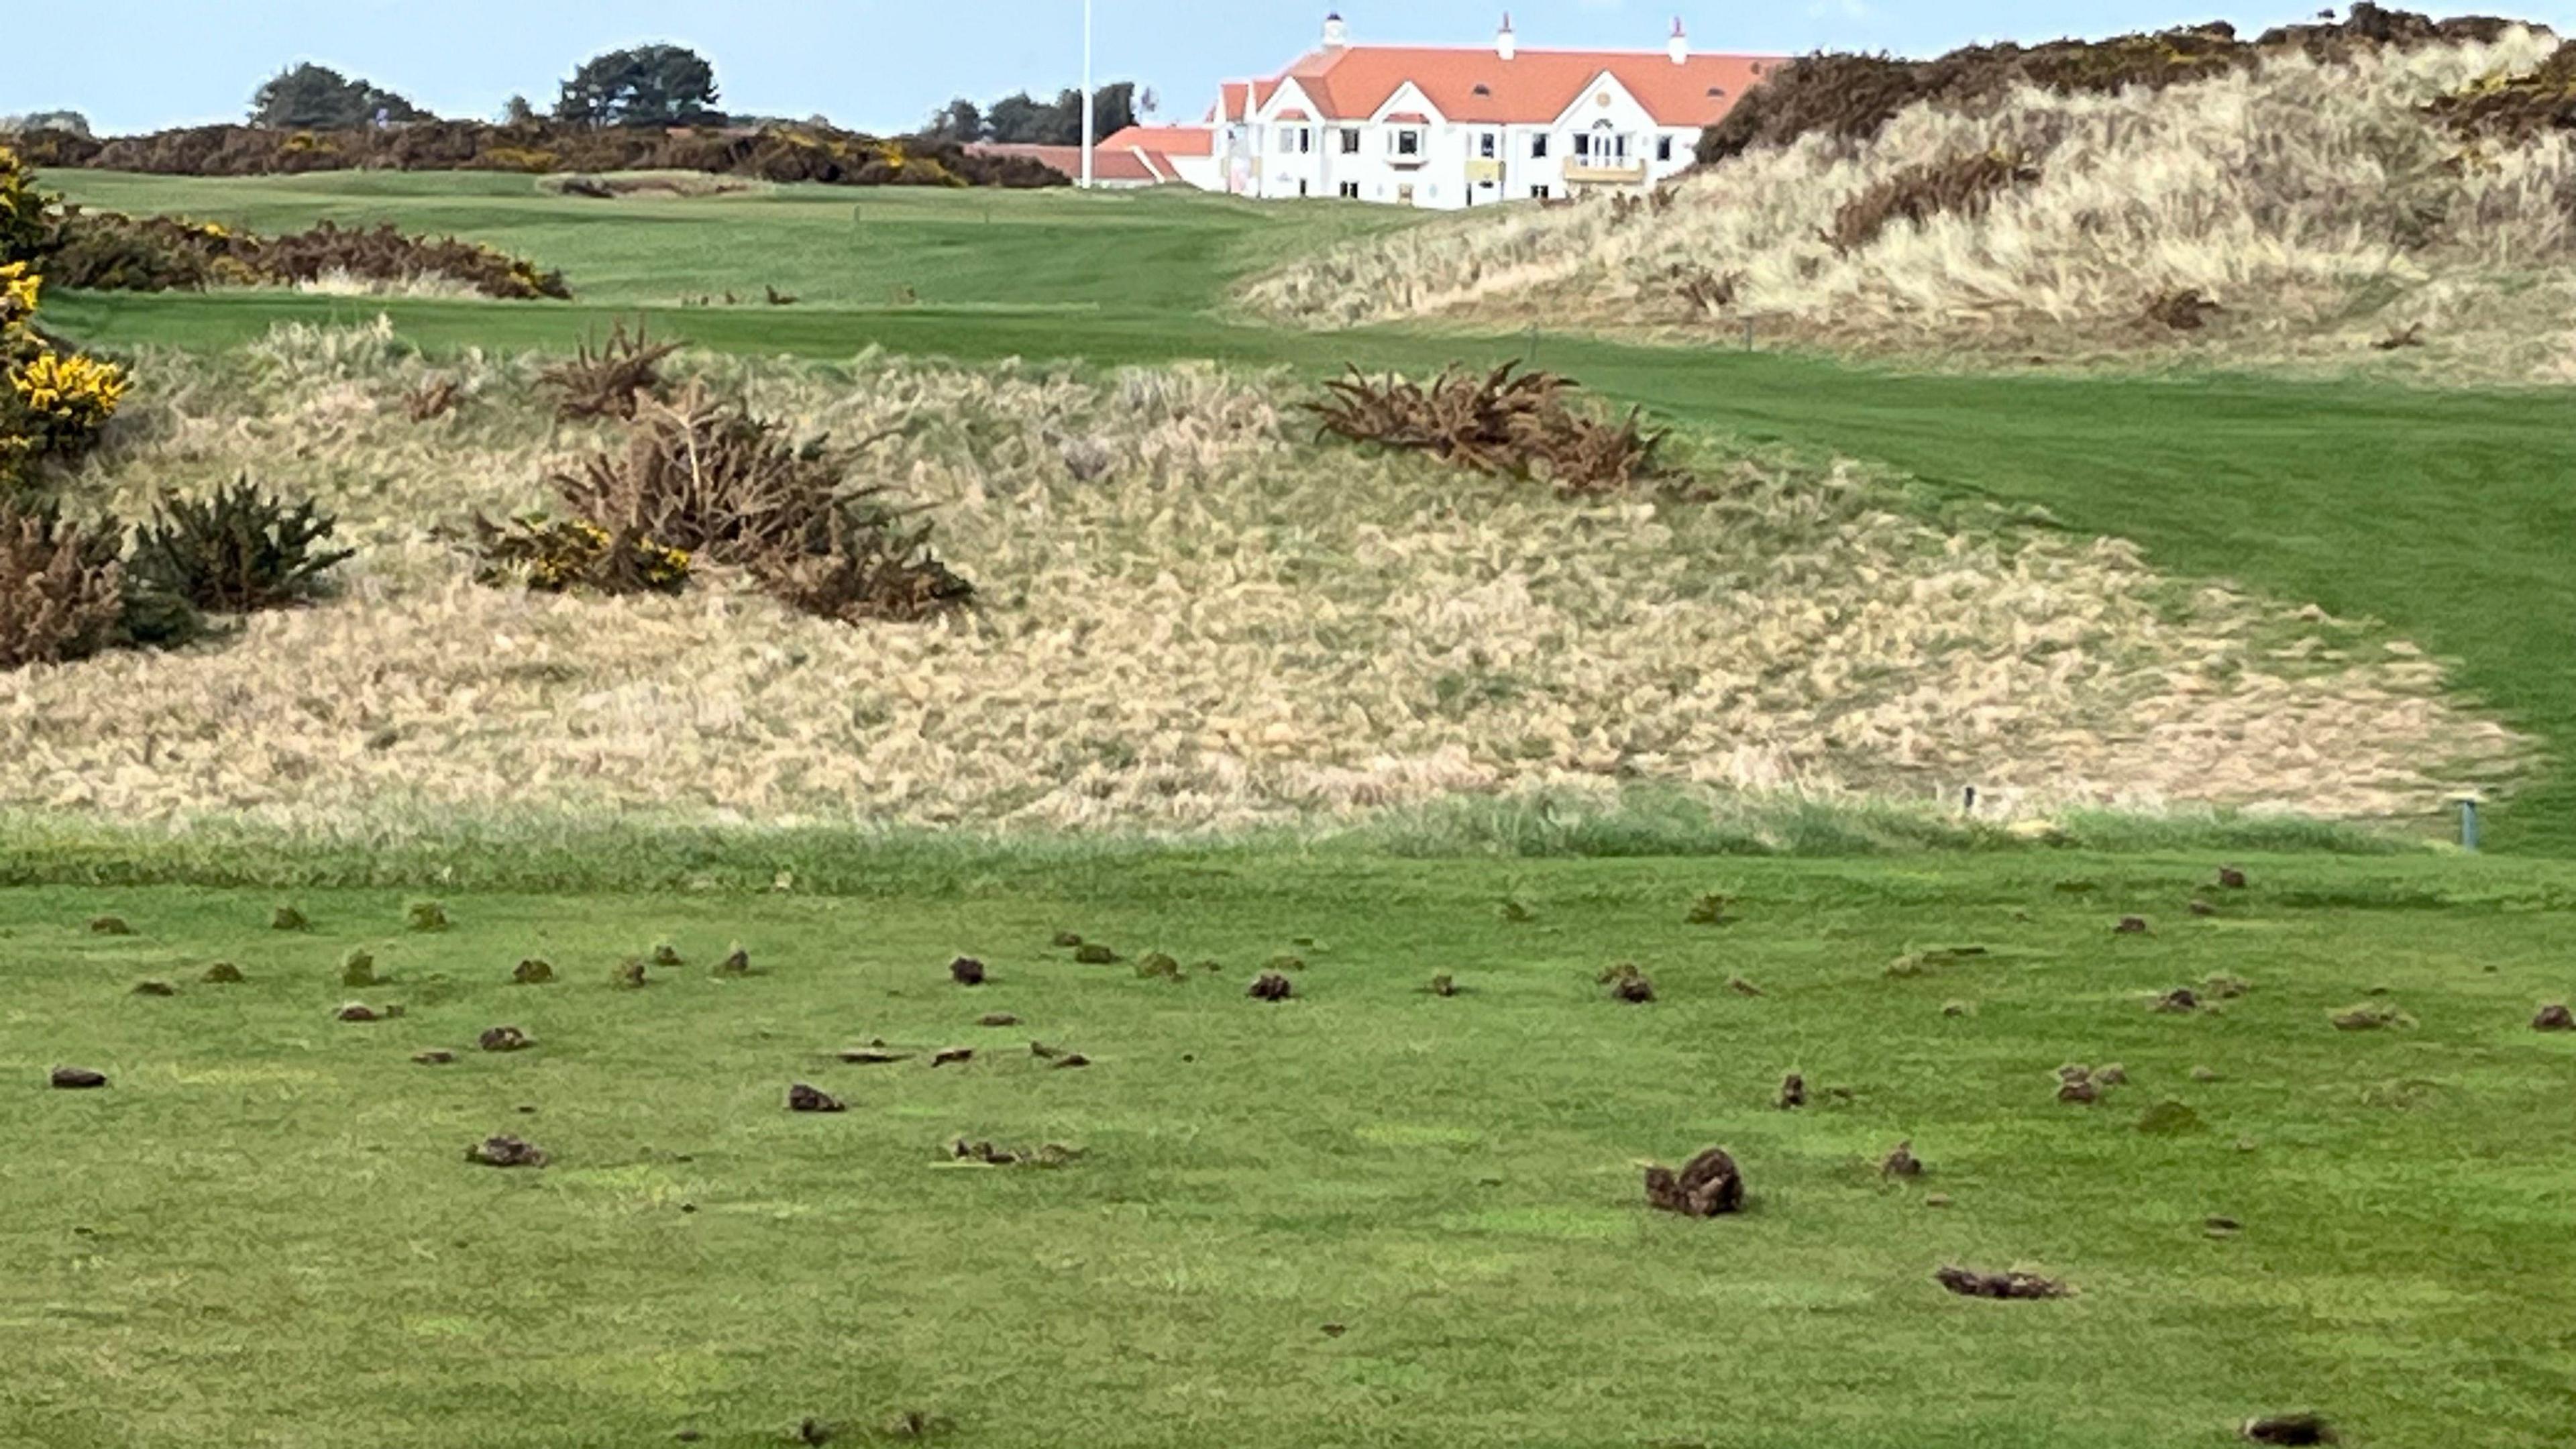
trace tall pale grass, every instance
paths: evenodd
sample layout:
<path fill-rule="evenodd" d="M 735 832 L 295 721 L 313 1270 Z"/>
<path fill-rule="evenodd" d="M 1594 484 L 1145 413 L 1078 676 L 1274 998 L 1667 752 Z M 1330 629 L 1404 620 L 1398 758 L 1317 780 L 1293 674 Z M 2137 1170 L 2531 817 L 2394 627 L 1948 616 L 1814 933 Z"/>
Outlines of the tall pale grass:
<path fill-rule="evenodd" d="M 1261 312 L 1321 327 L 1430 315 L 1473 323 L 1542 321 L 1688 332 L 1737 327 L 1743 319 L 1817 340 L 1901 348 L 2125 349 L 2186 340 L 2143 320 L 2150 299 L 2195 289 L 2226 309 L 2194 344 L 2285 357 L 2370 357 L 2367 344 L 2421 323 L 2423 342 L 2400 361 L 2548 379 L 2576 376 L 2576 205 L 2576 149 L 2562 136 L 2511 149 L 2467 145 L 2416 112 L 2421 103 L 2487 75 L 2528 69 L 2553 48 L 2544 35 L 2518 30 L 2497 43 L 2369 53 L 2332 65 L 2288 55 L 2251 70 L 2157 92 L 2065 96 L 2027 88 L 1974 112 L 1922 104 L 1898 115 L 1875 140 L 1851 145 L 1820 136 L 1739 157 L 1679 182 L 1669 207 L 1626 215 L 1604 204 L 1488 212 L 1344 244 L 1253 283 L 1246 297 Z M 1837 210 L 1870 187 L 1915 166 L 1992 151 L 2032 157 L 2040 179 L 2002 192 L 1984 214 L 1899 222 L 1847 254 L 1827 240 Z M 1735 279 L 1733 303 L 1708 309 L 1684 299 L 1676 274 Z"/>
<path fill-rule="evenodd" d="M 0 675 L 0 805 L 137 822 L 225 819 L 310 833 L 547 813 L 773 825 L 1224 831 L 1356 821 L 1463 797 L 1615 800 L 1641 785 L 1705 797 L 1940 799 L 1975 783 L 2005 818 L 2076 808 L 2251 808 L 2361 817 L 2430 809 L 2448 787 L 2510 769 L 2523 743 L 2444 700 L 2440 668 L 2359 628 L 2304 621 L 2276 602 L 2176 587 L 2117 542 L 1936 529 L 1897 510 L 1881 480 L 1712 445 L 1700 462 L 1703 497 L 1566 501 L 1547 490 L 1307 441 L 1281 380 L 1192 367 L 1105 373 L 934 367 L 873 356 L 836 368 L 693 358 L 688 364 L 768 415 L 873 444 L 861 467 L 932 510 L 942 553 L 981 587 L 975 610 L 934 624 L 847 626 L 801 616 L 719 575 L 677 598 L 564 598 L 481 587 L 442 531 L 469 515 L 542 505 L 546 468 L 602 435 L 557 423 L 530 398 L 531 360 L 422 361 L 381 331 L 288 331 L 226 359 L 150 358 L 136 421 L 73 484 L 80 506 L 134 512 L 158 487 L 209 488 L 247 469 L 266 486 L 318 497 L 362 548 L 335 600 L 251 619 L 212 645 Z M 458 412 L 414 425 L 403 400 L 434 374 L 464 385 Z"/>

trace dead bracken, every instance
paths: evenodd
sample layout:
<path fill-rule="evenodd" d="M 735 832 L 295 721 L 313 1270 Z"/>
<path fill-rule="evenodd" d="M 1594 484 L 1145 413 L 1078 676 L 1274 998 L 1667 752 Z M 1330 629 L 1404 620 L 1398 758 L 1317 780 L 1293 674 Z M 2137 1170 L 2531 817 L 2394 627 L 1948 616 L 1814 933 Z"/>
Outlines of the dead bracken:
<path fill-rule="evenodd" d="M 1113 964 L 1119 960 L 1118 952 L 1105 945 L 1091 942 L 1083 942 L 1074 947 L 1074 960 L 1081 964 Z"/>
<path fill-rule="evenodd" d="M 133 929 L 123 918 L 112 915 L 102 915 L 92 919 L 89 924 L 89 929 L 95 934 L 115 936 L 133 935 Z"/>
<path fill-rule="evenodd" d="M 1936 1281 L 1951 1292 L 1963 1296 L 2003 1300 L 2037 1300 L 2063 1297 L 2069 1292 L 2061 1282 L 2033 1273 L 2019 1271 L 1987 1272 L 1956 1266 L 1945 1266 L 1935 1272 Z"/>
<path fill-rule="evenodd" d="M 2101 1095 L 2101 1088 L 2090 1068 L 2082 1065 L 2069 1065 L 2059 1069 L 2057 1099 L 2061 1103 L 2089 1105 L 2098 1101 Z"/>
<path fill-rule="evenodd" d="M 1898 1142 L 1881 1163 L 1881 1176 L 1910 1179 L 1920 1177 L 1926 1170 L 1924 1164 L 1913 1154 L 1910 1140 Z"/>
<path fill-rule="evenodd" d="M 243 984 L 247 978 L 237 965 L 229 962 L 216 962 L 208 967 L 200 979 L 208 984 Z"/>
<path fill-rule="evenodd" d="M 495 1135 L 468 1148 L 465 1155 L 467 1162 L 499 1168 L 542 1167 L 548 1162 L 548 1154 L 532 1144 L 513 1136 Z"/>
<path fill-rule="evenodd" d="M 132 990 L 132 994 L 152 997 L 172 997 L 178 994 L 177 988 L 173 983 L 156 979 L 147 979 L 136 983 Z"/>
<path fill-rule="evenodd" d="M 2150 933 L 2150 924 L 2144 917 L 2133 915 L 2122 917 L 2114 929 L 2116 934 L 2129 935 L 2142 935 Z"/>
<path fill-rule="evenodd" d="M 979 959 L 962 955 L 953 959 L 949 965 L 948 971 L 952 981 L 961 986 L 973 987 L 983 985 L 987 979 L 986 965 Z"/>
<path fill-rule="evenodd" d="M 516 984 L 531 985 L 551 983 L 555 978 L 554 969 L 549 962 L 541 958 L 528 958 L 520 962 L 514 970 L 513 979 Z"/>
<path fill-rule="evenodd" d="M 1644 1181 L 1648 1204 L 1653 1209 L 1697 1217 L 1710 1217 L 1742 1211 L 1745 1193 L 1742 1177 L 1734 1160 L 1723 1149 L 1712 1147 L 1697 1154 L 1677 1173 L 1658 1164 L 1645 1168 Z"/>
<path fill-rule="evenodd" d="M 512 1025 L 498 1025 L 483 1031 L 478 1038 L 478 1046 L 483 1051 L 500 1053 L 520 1051 L 532 1046 L 533 1042 L 520 1027 Z"/>
<path fill-rule="evenodd" d="M 2532 1022 L 2532 1029 L 2541 1032 L 2559 1032 L 2576 1031 L 2576 1014 L 2564 1003 L 2546 1005 L 2537 1013 Z"/>
<path fill-rule="evenodd" d="M 1294 989 L 1288 977 L 1277 972 L 1263 972 L 1251 985 L 1247 993 L 1253 999 L 1268 1002 L 1281 1002 L 1291 999 Z"/>
<path fill-rule="evenodd" d="M 2174 1014 L 2186 1014 L 2197 1011 L 2201 1004 L 2197 995 L 2190 987 L 2175 988 L 2161 995 L 2154 1002 L 2153 1009 L 2159 1012 Z"/>
<path fill-rule="evenodd" d="M 750 975 L 752 971 L 751 959 L 746 948 L 737 945 L 720 961 L 715 969 L 715 975 L 737 977 Z"/>

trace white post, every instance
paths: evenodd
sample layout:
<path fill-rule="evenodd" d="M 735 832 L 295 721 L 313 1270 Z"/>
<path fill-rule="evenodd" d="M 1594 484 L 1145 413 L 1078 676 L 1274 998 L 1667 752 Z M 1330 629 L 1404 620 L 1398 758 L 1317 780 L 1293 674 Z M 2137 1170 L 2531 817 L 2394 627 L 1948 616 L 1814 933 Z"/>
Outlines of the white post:
<path fill-rule="evenodd" d="M 1084 0 L 1084 39 L 1082 93 L 1082 188 L 1091 189 L 1095 182 L 1094 144 L 1095 138 L 1095 101 L 1093 75 L 1093 0 Z"/>

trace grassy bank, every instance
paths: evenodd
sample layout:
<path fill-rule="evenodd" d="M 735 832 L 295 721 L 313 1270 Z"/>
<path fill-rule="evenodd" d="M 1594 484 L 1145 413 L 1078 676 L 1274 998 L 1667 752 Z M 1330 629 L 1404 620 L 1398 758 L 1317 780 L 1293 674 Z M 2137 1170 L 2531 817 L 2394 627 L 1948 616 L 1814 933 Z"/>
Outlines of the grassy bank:
<path fill-rule="evenodd" d="M 810 1416 L 865 1444 L 912 1414 L 956 1444 L 1731 1443 L 1753 1407 L 1778 1445 L 2224 1444 L 2243 1415 L 2314 1405 L 2357 1443 L 2553 1443 L 2566 1391 L 2562 1085 L 2570 1042 L 2526 1029 L 2536 1002 L 2563 997 L 2564 870 L 2506 863 L 2254 861 L 2251 891 L 2209 892 L 2206 859 L 2057 857 L 1927 863 L 1174 860 L 1103 871 L 889 872 L 866 898 L 444 894 L 449 931 L 405 931 L 405 893 L 80 887 L 0 890 L 0 1066 L 18 1102 L 0 1121 L 15 1178 L 0 1299 L 1 1414 L 22 1441 L 57 1446 L 652 1443 L 775 1444 Z M 1746 1216 L 1695 1222 L 1645 1212 L 1635 1166 L 1718 1142 L 1741 1159 L 1753 1194 Z M 2031 1305 L 1952 1298 L 1929 1275 L 1950 1261 L 2056 1274 L 2076 1296 Z M 1156 981 L 1048 945 L 1062 931 L 1225 968 Z M 949 1166 L 958 1136 L 1081 1151 L 1060 1168 Z M 2252 985 L 2213 1013 L 2158 1015 L 2147 997 L 2220 972 Z M 2118 1061 L 2129 1080 L 2091 1108 L 2055 1102 L 2055 1067 Z M 466 1164 L 465 1145 L 502 1131 L 537 1142 L 552 1165 L 509 1173 Z M 971 1064 L 840 1065 L 832 1054 L 882 1037 L 897 1052 L 977 1046 Z M 684 960 L 638 992 L 608 985 L 614 963 L 667 940 Z M 1654 1005 L 1614 1004 L 1591 977 L 1624 958 L 1654 977 Z M 1286 1005 L 1246 1000 L 1251 975 L 1282 952 L 1304 959 Z M 2327 1014 L 2369 1000 L 2402 1008 L 2415 1027 L 2340 1033 Z M 1923 1180 L 1882 1180 L 1875 1164 L 1901 1138 L 1931 1166 Z M 105 1092 L 45 1093 L 53 1063 L 107 1071 Z M 846 1115 L 787 1114 L 792 1080 L 843 1096 Z M 537 1040 L 517 1055 L 475 1051 L 476 1033 L 508 1022 Z M 1969 944 L 1989 953 L 1891 975 L 1906 952 Z M 960 989 L 943 968 L 961 950 L 988 961 L 992 984 Z M 384 985 L 344 987 L 340 959 L 369 948 Z M 351 997 L 408 1011 L 373 1025 L 331 1019 Z M 1689 925 L 1694 899 L 1725 892 L 1733 925 Z M 539 955 L 557 984 L 510 986 L 511 964 Z M 1050 1070 L 1029 1040 L 1088 1056 L 1087 1070 Z M 1811 1084 L 1805 1110 L 1772 1106 L 1789 1070 Z M 2000 1373 L 2022 1386 L 2006 1399 L 1954 1390 Z M 214 959 L 238 963 L 245 985 L 199 984 Z M 738 942 L 758 974 L 710 975 Z M 172 998 L 128 995 L 139 977 L 175 982 Z M 312 929 L 268 928 L 291 899 Z M 2110 934 L 2134 910 L 2154 934 Z"/>
<path fill-rule="evenodd" d="M 74 334 L 114 345 L 220 346 L 259 335 L 278 320 L 354 320 L 389 311 L 405 336 L 430 349 L 556 347 L 618 311 L 733 287 L 746 297 L 773 283 L 806 299 L 796 306 L 665 310 L 662 325 L 712 349 L 844 358 L 867 346 L 964 358 L 1078 356 L 1102 365 L 1209 356 L 1326 372 L 1346 361 L 1414 368 L 1524 354 L 1683 422 L 1891 464 L 1946 492 L 2044 507 L 2073 531 L 2136 539 L 2152 564 L 2375 620 L 2458 664 L 2457 683 L 2551 746 L 2555 764 L 2491 818 L 2491 843 L 2503 850 L 2576 852 L 2576 675 L 2556 647 L 2576 609 L 2576 585 L 2556 557 L 2576 518 L 2563 478 L 2576 471 L 2576 432 L 2565 392 L 2442 392 L 2245 377 L 1984 376 L 1898 373 L 1800 356 L 1643 348 L 1552 337 L 1477 340 L 1376 331 L 1318 338 L 1224 321 L 1218 310 L 1233 279 L 1347 227 L 1392 225 L 1382 214 L 1335 207 L 1263 208 L 1192 196 L 764 196 L 607 203 L 542 196 L 523 178 L 383 176 L 216 182 L 64 173 L 48 179 L 85 201 L 286 227 L 329 215 L 456 231 L 569 269 L 586 300 L 572 307 L 264 295 L 57 298 L 50 315 Z M 888 300 L 909 285 L 917 305 Z"/>

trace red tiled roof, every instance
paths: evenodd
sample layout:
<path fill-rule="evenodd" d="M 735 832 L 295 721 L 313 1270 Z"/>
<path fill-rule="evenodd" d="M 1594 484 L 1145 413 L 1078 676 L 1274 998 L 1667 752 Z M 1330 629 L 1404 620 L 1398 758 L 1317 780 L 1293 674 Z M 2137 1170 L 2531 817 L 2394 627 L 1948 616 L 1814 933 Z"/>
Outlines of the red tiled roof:
<path fill-rule="evenodd" d="M 1279 82 L 1274 78 L 1265 80 L 1226 82 L 1222 84 L 1219 105 L 1205 118 L 1211 122 L 1244 120 L 1277 90 Z"/>
<path fill-rule="evenodd" d="M 1536 125 L 1558 119 L 1604 71 L 1616 77 L 1660 125 L 1704 127 L 1715 124 L 1776 60 L 1772 57 L 1694 53 L 1677 65 L 1666 52 L 1520 50 L 1508 61 L 1490 47 L 1352 46 L 1315 51 L 1299 60 L 1275 81 L 1250 83 L 1256 102 L 1292 79 L 1332 120 L 1369 118 L 1410 81 L 1449 122 Z M 1227 115 L 1240 117 L 1246 82 L 1226 87 Z"/>
<path fill-rule="evenodd" d="M 1207 126 L 1138 126 L 1125 128 L 1098 143 L 1105 149 L 1141 149 L 1158 156 L 1167 155 L 1209 157 L 1215 154 L 1214 131 Z"/>

